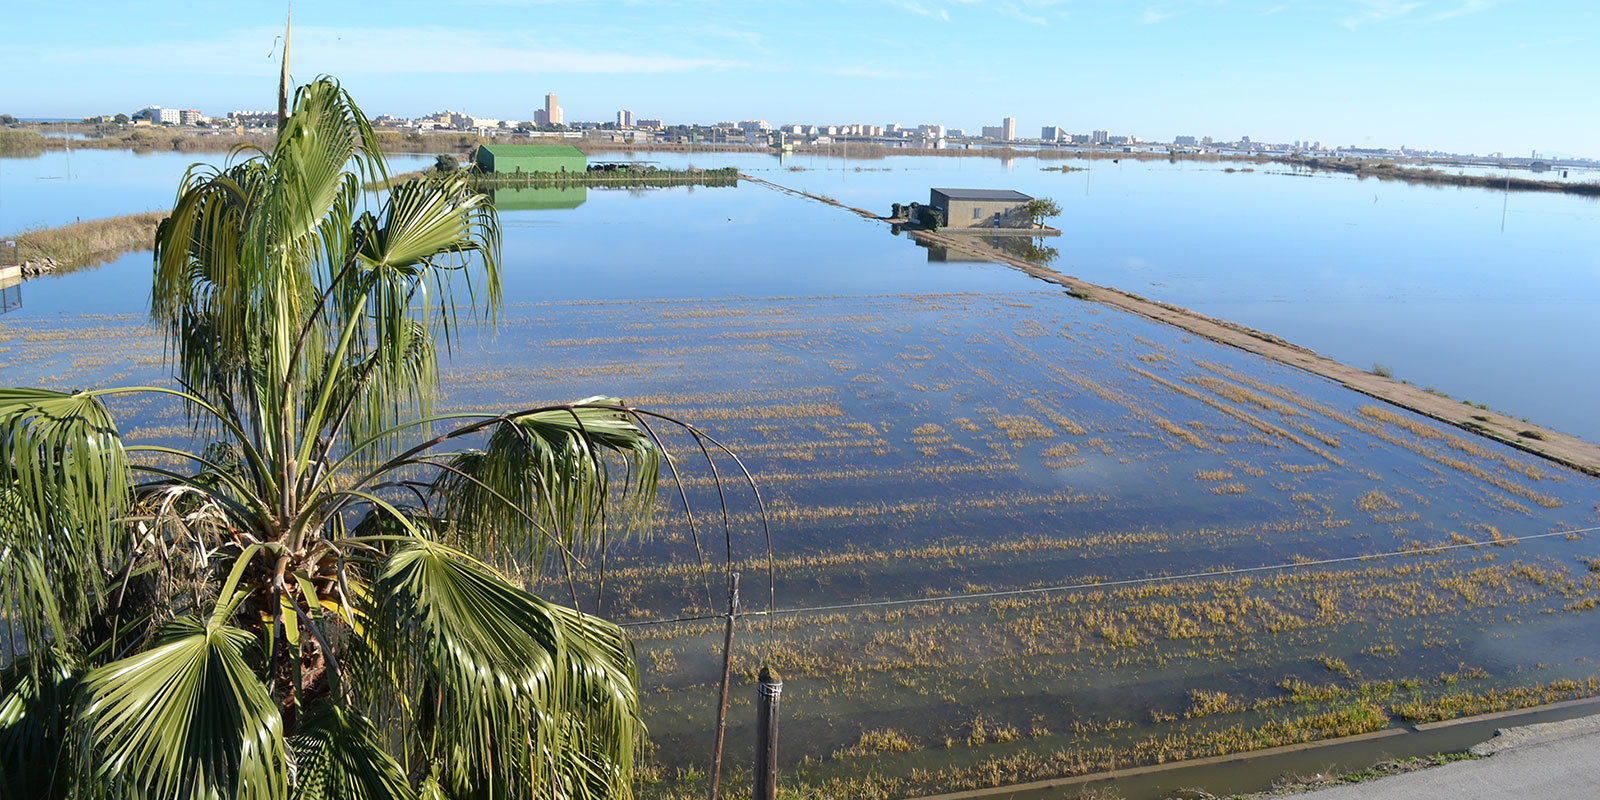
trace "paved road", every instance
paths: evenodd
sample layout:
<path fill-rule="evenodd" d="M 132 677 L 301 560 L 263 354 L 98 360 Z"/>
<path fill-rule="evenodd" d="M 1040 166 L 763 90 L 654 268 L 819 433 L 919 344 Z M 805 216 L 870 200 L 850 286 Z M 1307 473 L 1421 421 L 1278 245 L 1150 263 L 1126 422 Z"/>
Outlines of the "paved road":
<path fill-rule="evenodd" d="M 1600 716 L 1500 730 L 1495 738 L 1472 749 L 1487 757 L 1394 776 L 1295 795 L 1295 800 L 1498 800 L 1521 798 L 1556 800 L 1600 798 Z"/>

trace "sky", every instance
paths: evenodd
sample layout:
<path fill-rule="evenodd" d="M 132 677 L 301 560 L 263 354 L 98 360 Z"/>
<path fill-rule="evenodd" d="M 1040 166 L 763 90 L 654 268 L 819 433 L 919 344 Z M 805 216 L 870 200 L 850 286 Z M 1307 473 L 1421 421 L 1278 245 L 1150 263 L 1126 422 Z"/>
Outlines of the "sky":
<path fill-rule="evenodd" d="M 547 92 L 557 93 L 568 120 L 614 121 L 619 108 L 672 124 L 764 119 L 774 124 L 939 124 L 973 131 L 1015 116 L 1020 136 L 1036 136 L 1045 124 L 1078 134 L 1100 129 L 1162 142 L 1181 134 L 1273 142 L 1320 141 L 1325 145 L 1600 157 L 1600 2 L 1585 0 L 790 0 L 476 0 L 468 2 L 302 2 L 295 7 L 290 72 L 302 82 L 324 73 L 338 77 L 370 115 L 416 116 L 447 108 L 485 117 L 530 120 Z M 0 114 L 49 118 L 135 111 L 150 105 L 198 109 L 209 115 L 275 107 L 277 62 L 287 4 L 281 1 L 139 2 L 5 0 L 8 34 L 0 45 Z"/>

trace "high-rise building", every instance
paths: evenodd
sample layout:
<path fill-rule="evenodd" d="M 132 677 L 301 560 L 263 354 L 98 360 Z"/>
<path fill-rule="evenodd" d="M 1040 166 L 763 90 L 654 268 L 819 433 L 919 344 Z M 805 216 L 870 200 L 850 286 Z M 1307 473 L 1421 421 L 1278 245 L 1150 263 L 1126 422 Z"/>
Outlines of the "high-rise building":
<path fill-rule="evenodd" d="M 1006 141 L 1014 141 L 1016 138 L 1016 126 L 1015 119 L 1011 117 L 1003 118 L 1002 127 L 1003 134 L 1002 138 Z"/>
<path fill-rule="evenodd" d="M 634 121 L 633 112 L 626 110 L 621 110 L 617 112 L 617 125 L 621 128 L 630 128 L 634 127 Z"/>
<path fill-rule="evenodd" d="M 981 138 L 988 139 L 1003 139 L 1005 132 L 1003 126 L 981 126 Z"/>
<path fill-rule="evenodd" d="M 1094 144 L 1104 144 L 1109 142 L 1110 138 L 1109 132 L 1105 130 L 1094 130 L 1091 135 L 1091 142 Z"/>
<path fill-rule="evenodd" d="M 563 110 L 557 103 L 557 96 L 553 93 L 548 93 L 545 97 L 545 107 L 544 109 L 547 125 L 561 125 L 563 121 Z"/>
<path fill-rule="evenodd" d="M 1061 137 L 1061 132 L 1059 127 L 1055 126 L 1042 126 L 1040 139 L 1047 142 L 1053 142 L 1058 141 Z"/>
<path fill-rule="evenodd" d="M 202 121 L 204 118 L 200 111 L 193 109 L 179 111 L 179 123 L 185 125 L 195 125 Z"/>

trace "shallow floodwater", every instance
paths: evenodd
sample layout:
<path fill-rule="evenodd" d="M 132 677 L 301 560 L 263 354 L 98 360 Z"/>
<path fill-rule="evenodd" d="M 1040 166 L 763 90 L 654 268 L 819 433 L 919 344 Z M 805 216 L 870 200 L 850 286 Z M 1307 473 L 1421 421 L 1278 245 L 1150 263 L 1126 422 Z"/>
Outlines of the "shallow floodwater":
<path fill-rule="evenodd" d="M 930 186 L 1012 188 L 1061 202 L 1060 237 L 1048 240 L 1055 270 L 1266 331 L 1355 367 L 1384 366 L 1400 379 L 1598 442 L 1600 425 L 1587 399 L 1600 393 L 1600 364 L 1586 324 L 1600 312 L 1600 201 L 1574 196 L 1415 185 L 1326 173 L 1306 173 L 1271 164 L 964 157 L 892 157 L 872 160 L 748 153 L 636 153 L 597 154 L 593 160 L 636 160 L 666 167 L 732 165 L 778 183 L 886 214 L 893 202 L 926 202 Z M 710 254 L 736 240 L 740 258 L 782 259 L 782 254 L 758 244 L 774 227 L 802 223 L 702 201 L 680 206 L 674 194 L 638 193 L 624 206 L 605 190 L 591 190 L 577 205 L 514 224 L 540 226 L 543 240 L 529 256 L 537 263 L 575 259 L 628 278 L 580 286 L 605 297 L 725 293 L 725 276 L 690 258 L 666 270 L 629 271 L 654 251 L 652 222 L 727 232 L 703 242 Z M 0 159 L 0 234 L 38 225 L 166 207 L 193 154 L 74 151 L 69 182 L 64 152 L 29 159 Z M 393 156 L 396 171 L 426 165 L 430 156 Z M 587 249 L 602 238 L 616 257 L 594 258 Z M 541 292 L 565 280 L 560 275 L 541 278 Z M 841 280 L 870 282 L 873 278 L 840 270 Z M 785 279 L 802 285 L 804 272 Z M 1080 171 L 1045 171 L 1063 165 Z"/>
<path fill-rule="evenodd" d="M 754 155 L 637 153 L 664 166 L 734 164 L 770 180 L 884 214 L 894 202 L 928 202 L 928 187 L 1010 188 L 1059 201 L 1066 213 L 1052 222 L 1064 235 L 1046 242 L 1060 253 L 1050 266 L 1067 274 L 1254 327 L 1357 367 L 1381 364 L 1403 379 L 1599 442 L 1600 426 L 1584 398 L 1600 393 L 1600 359 L 1590 345 L 1586 322 L 1600 312 L 1600 201 L 1577 196 L 1418 185 L 1328 173 L 1297 172 L 1281 165 L 1150 161 L 896 157 L 875 160 Z M 1045 171 L 1064 165 L 1080 171 Z"/>
<path fill-rule="evenodd" d="M 170 208 L 185 170 L 195 163 L 226 164 L 227 153 L 151 152 L 88 149 L 84 150 L 52 150 L 31 158 L 0 158 L 0 237 L 35 228 L 57 226 L 79 221 Z M 434 162 L 432 155 L 398 154 L 386 157 L 393 171 L 415 170 Z"/>
<path fill-rule="evenodd" d="M 1598 481 L 1356 395 L 1322 379 L 1087 302 L 998 265 L 944 261 L 854 214 L 748 183 L 736 187 L 503 194 L 506 306 L 496 335 L 469 338 L 443 367 L 444 409 L 503 409 L 606 393 L 691 421 L 738 452 L 763 490 L 775 563 L 769 598 L 766 544 L 750 495 L 731 485 L 726 540 L 710 475 L 690 441 L 663 425 L 698 525 L 675 514 L 676 490 L 663 490 L 654 536 L 620 546 L 606 563 L 606 586 L 580 585 L 579 602 L 627 624 L 639 642 L 652 751 L 645 794 L 700 793 L 694 771 L 707 763 L 721 630 L 714 614 L 726 560 L 742 572 L 745 608 L 782 614 L 746 617 L 737 638 L 728 763 L 748 765 L 754 672 L 765 661 L 784 675 L 784 775 L 847 796 L 900 795 L 1061 775 L 1328 737 L 1409 721 L 1600 693 L 1595 534 L 1561 534 L 1600 525 Z M 0 373 L 13 383 L 62 387 L 162 381 L 160 341 L 143 321 L 149 254 L 133 254 L 101 269 L 28 282 L 23 309 L 0 317 Z M 1134 165 L 1115 173 L 1096 163 L 1094 175 L 1013 172 L 1020 189 L 1045 194 L 1027 181 L 1089 182 L 1121 206 L 1190 180 L 1243 204 L 1252 185 L 1290 197 L 1308 187 L 1351 188 L 1333 180 Z M 933 161 L 954 173 L 793 173 L 772 158 L 761 176 L 861 205 L 886 205 L 903 184 L 988 185 L 1007 177 L 979 160 Z M 123 403 L 125 436 L 160 440 L 184 433 L 179 416 Z M 1087 242 L 1054 240 L 1066 260 Z M 566 601 L 565 584 L 541 589 Z"/>

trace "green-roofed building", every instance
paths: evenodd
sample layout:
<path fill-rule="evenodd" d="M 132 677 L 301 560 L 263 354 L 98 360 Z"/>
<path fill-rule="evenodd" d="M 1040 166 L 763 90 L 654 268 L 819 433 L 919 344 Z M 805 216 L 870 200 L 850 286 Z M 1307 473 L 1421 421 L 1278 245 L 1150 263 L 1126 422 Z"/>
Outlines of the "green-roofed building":
<path fill-rule="evenodd" d="M 482 172 L 497 174 L 586 172 L 587 168 L 587 157 L 573 145 L 481 145 L 476 150 L 475 163 Z"/>

